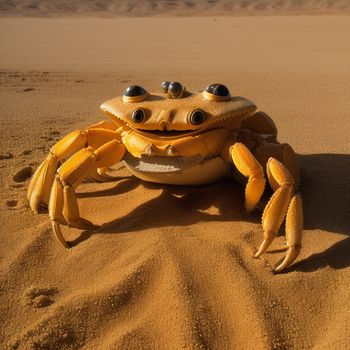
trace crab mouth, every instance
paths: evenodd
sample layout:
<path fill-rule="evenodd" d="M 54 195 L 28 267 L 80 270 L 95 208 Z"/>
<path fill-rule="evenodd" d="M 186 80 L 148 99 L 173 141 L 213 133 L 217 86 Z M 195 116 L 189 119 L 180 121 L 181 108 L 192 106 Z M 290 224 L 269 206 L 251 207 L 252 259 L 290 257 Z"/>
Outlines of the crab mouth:
<path fill-rule="evenodd" d="M 134 129 L 138 131 L 136 132 L 142 133 L 149 136 L 153 136 L 169 138 L 180 138 L 186 136 L 188 136 L 197 132 L 199 131 L 197 130 L 152 130 Z"/>
<path fill-rule="evenodd" d="M 149 156 L 143 155 L 139 158 L 132 156 L 129 152 L 125 157 L 123 161 L 126 166 L 140 172 L 149 173 L 169 173 L 180 172 L 184 170 L 192 167 L 204 161 L 208 157 L 199 155 L 191 157 L 179 157 L 153 156 Z"/>

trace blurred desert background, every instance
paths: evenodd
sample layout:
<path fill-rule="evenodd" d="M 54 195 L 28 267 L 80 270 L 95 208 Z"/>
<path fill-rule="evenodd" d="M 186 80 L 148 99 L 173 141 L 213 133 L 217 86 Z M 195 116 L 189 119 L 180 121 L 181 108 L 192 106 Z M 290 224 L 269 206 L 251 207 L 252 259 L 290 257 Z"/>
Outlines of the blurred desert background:
<path fill-rule="evenodd" d="M 233 1 L 112 1 L 6 0 L 0 2 L 0 220 L 0 349 L 350 349 L 350 103 L 350 1 L 335 0 Z M 273 268 L 285 254 L 283 230 L 266 255 L 256 260 L 253 256 L 262 239 L 261 209 L 247 217 L 244 207 L 244 188 L 229 179 L 205 186 L 195 187 L 164 186 L 146 183 L 131 176 L 121 162 L 110 171 L 118 180 L 102 184 L 85 182 L 78 189 L 81 214 L 101 227 L 93 232 L 64 228 L 64 233 L 72 242 L 73 247 L 67 251 L 54 240 L 47 213 L 33 215 L 25 199 L 29 178 L 48 153 L 51 146 L 69 132 L 105 119 L 98 107 L 103 101 L 122 93 L 128 85 L 138 84 L 150 91 L 159 91 L 162 80 L 181 81 L 189 91 L 199 91 L 215 81 L 227 85 L 232 94 L 248 97 L 273 118 L 279 130 L 279 141 L 291 144 L 297 153 L 302 167 L 302 194 L 304 201 L 305 226 L 301 253 L 296 262 L 283 274 L 273 274 Z"/>

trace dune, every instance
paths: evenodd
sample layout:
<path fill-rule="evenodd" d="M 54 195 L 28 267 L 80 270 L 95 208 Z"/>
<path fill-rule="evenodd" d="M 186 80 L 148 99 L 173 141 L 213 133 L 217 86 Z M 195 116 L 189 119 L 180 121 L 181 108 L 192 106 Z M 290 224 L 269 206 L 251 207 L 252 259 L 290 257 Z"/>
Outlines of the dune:
<path fill-rule="evenodd" d="M 348 92 L 350 88 L 349 40 L 350 23 L 347 16 L 291 16 L 257 17 L 155 18 L 120 18 L 116 19 L 78 18 L 35 19 L 31 18 L 1 18 L 0 23 L 0 103 L 1 107 L 0 178 L 1 257 L 0 280 L 0 347 L 6 349 L 339 349 L 349 349 L 350 255 L 350 160 Z M 82 215 L 101 227 L 91 232 L 64 227 L 64 234 L 74 245 L 67 251 L 54 239 L 46 211 L 36 215 L 28 207 L 26 192 L 30 177 L 55 143 L 69 132 L 104 119 L 98 108 L 103 101 L 123 93 L 127 85 L 138 84 L 150 91 L 159 91 L 161 80 L 179 80 L 191 91 L 197 91 L 214 82 L 221 82 L 230 88 L 232 94 L 249 98 L 274 119 L 279 131 L 279 140 L 291 144 L 297 152 L 302 168 L 302 194 L 304 201 L 305 222 L 302 251 L 296 262 L 283 274 L 273 274 L 273 268 L 285 254 L 284 230 L 261 259 L 252 258 L 262 239 L 261 210 L 271 194 L 267 193 L 257 211 L 247 217 L 244 208 L 244 188 L 230 179 L 199 187 L 164 186 L 143 182 L 130 175 L 121 162 L 110 171 L 118 179 L 105 183 L 83 183 L 77 190 Z M 61 2 L 40 2 L 39 15 L 62 16 Z M 8 1 L 4 13 L 15 16 L 13 2 Z M 79 8 L 82 13 L 101 10 L 92 2 L 89 8 Z M 304 2 L 327 7 L 328 2 Z M 218 1 L 215 8 L 228 3 Z M 30 17 L 30 8 L 22 10 Z M 333 6 L 349 2 L 332 2 Z M 115 1 L 110 7 L 123 5 Z"/>
<path fill-rule="evenodd" d="M 68 0 L 43 0 L 39 1 L 33 0 L 7 0 L 0 3 L 0 15 L 7 16 L 54 17 L 68 16 L 79 17 L 113 17 L 176 16 L 223 16 L 262 15 L 320 15 L 339 14 L 343 15 L 350 12 L 350 3 L 346 0 L 306 0 L 302 1 L 292 0 L 236 0 L 232 1 L 222 0 L 166 0 L 162 1 L 150 0 L 116 0 L 110 1 L 94 0 L 90 1 L 76 0 L 72 1 Z"/>

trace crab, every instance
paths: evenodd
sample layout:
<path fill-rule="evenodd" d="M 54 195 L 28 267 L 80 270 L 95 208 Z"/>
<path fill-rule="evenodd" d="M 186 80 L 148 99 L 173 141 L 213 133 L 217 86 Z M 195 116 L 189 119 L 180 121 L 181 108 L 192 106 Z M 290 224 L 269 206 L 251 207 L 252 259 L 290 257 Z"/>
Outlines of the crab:
<path fill-rule="evenodd" d="M 214 182 L 229 174 L 245 185 L 245 208 L 248 214 L 256 208 L 268 182 L 273 192 L 262 213 L 263 240 L 254 257 L 259 257 L 266 251 L 276 236 L 286 216 L 286 239 L 288 247 L 284 258 L 275 269 L 276 273 L 283 270 L 294 262 L 300 252 L 303 226 L 302 198 L 299 192 L 299 167 L 296 155 L 290 145 L 277 142 L 277 129 L 273 121 L 266 113 L 259 111 L 254 103 L 245 98 L 232 95 L 224 84 L 211 84 L 205 90 L 191 94 L 181 83 L 165 81 L 161 85 L 160 93 L 150 93 L 140 86 L 129 86 L 122 95 L 105 102 L 99 107 L 110 119 L 70 133 L 55 144 L 50 150 L 49 154 L 35 172 L 30 182 L 27 196 L 32 210 L 37 214 L 41 207 L 47 207 L 54 235 L 64 247 L 69 248 L 70 244 L 65 239 L 60 228 L 61 224 L 81 229 L 91 229 L 93 224 L 80 216 L 75 190 L 79 184 L 87 178 L 97 181 L 111 180 L 107 169 L 122 160 L 131 173 L 142 180 L 161 184 L 186 185 L 201 185 Z"/>

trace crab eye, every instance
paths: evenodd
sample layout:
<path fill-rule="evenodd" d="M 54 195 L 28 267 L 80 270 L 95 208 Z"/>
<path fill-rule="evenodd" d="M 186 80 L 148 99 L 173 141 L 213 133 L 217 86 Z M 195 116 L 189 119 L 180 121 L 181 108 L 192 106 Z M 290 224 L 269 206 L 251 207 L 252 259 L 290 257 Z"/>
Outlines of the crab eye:
<path fill-rule="evenodd" d="M 171 82 L 168 86 L 168 93 L 170 96 L 170 97 L 174 99 L 181 98 L 185 90 L 183 86 L 178 82 Z"/>
<path fill-rule="evenodd" d="M 219 84 L 210 84 L 206 89 L 206 91 L 217 96 L 223 96 L 221 97 L 227 96 L 229 95 L 229 91 L 225 85 Z"/>
<path fill-rule="evenodd" d="M 168 81 L 165 81 L 161 83 L 161 87 L 164 93 L 167 93 L 169 88 L 169 85 L 172 84 Z"/>
<path fill-rule="evenodd" d="M 191 124 L 195 125 L 199 125 L 203 123 L 205 120 L 205 115 L 203 111 L 199 110 L 194 110 L 190 115 L 190 120 Z"/>
<path fill-rule="evenodd" d="M 139 124 L 143 122 L 144 122 L 145 118 L 145 113 L 142 109 L 138 109 L 134 111 L 133 112 L 131 118 L 133 122 Z"/>
<path fill-rule="evenodd" d="M 217 83 L 216 83 L 208 86 L 205 90 L 206 95 L 205 96 L 207 99 L 217 101 L 221 101 L 226 100 L 230 98 L 230 93 L 228 89 L 225 85 Z"/>
<path fill-rule="evenodd" d="M 125 96 L 131 97 L 140 96 L 144 95 L 146 92 L 142 87 L 135 85 L 131 86 L 130 86 L 125 90 L 124 95 Z"/>
<path fill-rule="evenodd" d="M 148 95 L 147 91 L 141 87 L 136 85 L 132 85 L 134 86 L 129 86 L 125 91 L 123 95 L 123 100 L 126 102 L 131 103 L 140 102 L 146 99 Z"/>

